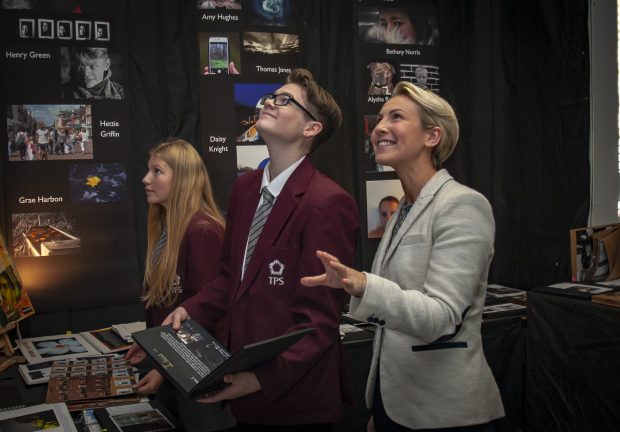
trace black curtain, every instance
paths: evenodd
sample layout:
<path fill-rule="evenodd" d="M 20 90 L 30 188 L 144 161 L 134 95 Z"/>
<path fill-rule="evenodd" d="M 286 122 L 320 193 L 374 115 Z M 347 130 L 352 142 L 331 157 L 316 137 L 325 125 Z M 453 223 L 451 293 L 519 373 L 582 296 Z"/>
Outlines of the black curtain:
<path fill-rule="evenodd" d="M 589 102 L 588 1 L 582 0 L 439 0 L 441 94 L 452 103 L 460 120 L 461 135 L 458 147 L 446 166 L 457 180 L 482 192 L 492 204 L 496 221 L 495 257 L 489 281 L 525 289 L 570 279 L 569 228 L 586 225 L 589 208 Z M 128 2 L 129 42 L 129 68 L 134 165 L 138 174 L 146 171 L 147 149 L 168 136 L 179 136 L 200 147 L 198 88 L 199 66 L 195 23 L 196 1 L 132 0 Z M 363 180 L 359 173 L 358 147 L 363 141 L 362 133 L 356 129 L 358 113 L 355 108 L 355 77 L 364 67 L 355 63 L 354 42 L 357 26 L 352 2 L 321 0 L 300 1 L 303 19 L 299 29 L 302 42 L 302 66 L 309 68 L 340 103 L 345 115 L 343 128 L 332 141 L 318 150 L 311 158 L 320 169 L 340 183 L 359 200 Z M 144 263 L 146 205 L 141 200 L 136 205 L 136 223 L 139 241 L 139 260 Z M 357 265 L 367 267 L 369 263 L 362 259 L 361 249 L 368 247 L 361 238 Z M 135 175 L 136 197 L 142 193 L 141 175 Z"/>

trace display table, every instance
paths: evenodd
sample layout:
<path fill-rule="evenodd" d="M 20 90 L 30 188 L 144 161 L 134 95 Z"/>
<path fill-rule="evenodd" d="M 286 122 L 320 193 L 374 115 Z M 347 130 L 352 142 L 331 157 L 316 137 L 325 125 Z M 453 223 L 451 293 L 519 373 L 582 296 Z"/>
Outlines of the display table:
<path fill-rule="evenodd" d="M 507 416 L 498 423 L 497 432 L 507 432 L 518 431 L 523 423 L 522 409 L 523 405 L 523 375 L 525 335 L 525 321 L 517 316 L 483 322 L 482 330 L 484 350 L 501 392 Z M 343 421 L 335 425 L 334 432 L 366 432 L 366 425 L 370 414 L 365 405 L 364 397 L 366 382 L 372 355 L 372 343 L 373 333 L 365 330 L 364 334 L 347 337 L 343 340 L 347 377 L 351 391 L 348 403 L 345 408 Z M 29 405 L 42 403 L 45 399 L 47 385 L 25 386 L 15 365 L 0 374 L 0 393 L 15 395 L 12 402 L 6 400 L 6 404 L 18 403 Z"/>
<path fill-rule="evenodd" d="M 620 431 L 620 308 L 591 303 L 588 299 L 580 299 L 533 291 L 528 292 L 529 308 L 527 336 L 526 387 L 526 403 L 525 408 L 526 428 L 527 432 L 602 432 Z"/>

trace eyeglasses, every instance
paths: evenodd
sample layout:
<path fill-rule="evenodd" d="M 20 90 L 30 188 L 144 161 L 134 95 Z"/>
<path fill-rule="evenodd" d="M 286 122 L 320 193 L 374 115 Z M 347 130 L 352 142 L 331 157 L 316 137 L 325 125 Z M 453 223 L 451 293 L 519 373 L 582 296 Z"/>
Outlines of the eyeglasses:
<path fill-rule="evenodd" d="M 279 106 L 287 106 L 290 102 L 310 117 L 314 122 L 319 120 L 310 112 L 291 96 L 287 94 L 268 94 L 261 97 L 260 102 L 261 105 L 264 105 L 267 100 L 272 100 L 274 105 Z"/>

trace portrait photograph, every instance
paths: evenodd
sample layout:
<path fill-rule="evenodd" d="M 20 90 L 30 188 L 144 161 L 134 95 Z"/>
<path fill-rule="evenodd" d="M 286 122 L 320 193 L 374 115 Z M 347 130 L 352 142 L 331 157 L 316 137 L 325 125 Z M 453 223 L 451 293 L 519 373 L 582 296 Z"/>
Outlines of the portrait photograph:
<path fill-rule="evenodd" d="M 125 202 L 127 198 L 127 172 L 124 163 L 75 163 L 69 166 L 69 181 L 71 201 L 75 203 L 114 203 Z"/>
<path fill-rule="evenodd" d="M 266 166 L 269 160 L 269 156 L 266 145 L 252 145 L 248 146 L 236 146 L 237 162 L 237 177 L 247 173 Z"/>
<path fill-rule="evenodd" d="M 35 34 L 35 19 L 19 19 L 19 32 L 20 38 L 34 38 Z"/>
<path fill-rule="evenodd" d="M 56 29 L 57 39 L 67 40 L 71 40 L 73 37 L 73 22 L 69 21 L 60 20 L 56 22 Z"/>
<path fill-rule="evenodd" d="M 258 118 L 259 111 L 262 107 L 259 100 L 266 94 L 271 94 L 281 86 L 281 84 L 255 84 L 235 83 L 234 88 L 235 108 L 237 120 L 236 131 L 236 140 L 237 144 L 264 144 L 254 126 Z"/>
<path fill-rule="evenodd" d="M 54 39 L 54 21 L 47 19 L 38 19 L 38 37 L 41 39 Z"/>
<path fill-rule="evenodd" d="M 12 241 L 13 257 L 26 258 L 30 257 L 35 258 L 57 255 L 72 255 L 81 253 L 81 242 L 76 217 L 64 212 L 42 212 L 40 213 L 20 213 L 12 214 Z"/>
<path fill-rule="evenodd" d="M 399 67 L 400 80 L 408 81 L 419 87 L 438 93 L 440 92 L 440 83 L 439 66 L 428 64 L 400 64 Z"/>
<path fill-rule="evenodd" d="M 42 161 L 88 159 L 94 159 L 93 147 L 90 104 L 72 104 L 52 105 L 29 104 L 25 105 L 9 105 L 9 114 L 7 118 L 7 128 L 9 132 L 8 160 L 12 162 L 19 161 Z"/>
<path fill-rule="evenodd" d="M 61 99 L 100 99 L 123 100 L 125 95 L 125 88 L 123 82 L 122 56 L 118 51 L 103 47 L 78 47 L 60 47 Z"/>
<path fill-rule="evenodd" d="M 110 41 L 110 22 L 103 22 L 95 21 L 94 26 L 95 40 L 100 41 Z"/>
<path fill-rule="evenodd" d="M 91 38 L 91 22 L 89 21 L 81 21 L 77 20 L 76 22 L 75 20 L 76 34 L 75 39 L 78 40 L 90 40 Z"/>
<path fill-rule="evenodd" d="M 438 43 L 439 37 L 439 31 L 436 5 L 422 2 L 410 2 L 406 6 L 361 8 L 359 10 L 358 21 L 359 35 L 366 43 L 377 43 L 407 45 L 434 45 Z"/>
<path fill-rule="evenodd" d="M 368 238 L 378 238 L 382 237 L 385 228 L 391 217 L 395 215 L 398 203 L 404 194 L 400 180 L 381 180 L 377 181 L 366 181 L 366 206 Z"/>

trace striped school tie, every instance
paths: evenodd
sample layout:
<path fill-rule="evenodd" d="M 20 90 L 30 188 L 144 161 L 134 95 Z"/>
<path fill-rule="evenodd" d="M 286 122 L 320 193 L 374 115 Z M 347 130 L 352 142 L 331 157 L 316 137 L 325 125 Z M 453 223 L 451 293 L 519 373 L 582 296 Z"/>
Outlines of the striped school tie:
<path fill-rule="evenodd" d="M 257 209 L 253 218 L 248 239 L 246 254 L 246 258 L 244 264 L 244 276 L 256 245 L 260 236 L 262 230 L 273 206 L 273 202 L 275 198 L 269 190 L 265 187 L 263 187 L 261 192 L 263 200 L 262 204 Z"/>
<path fill-rule="evenodd" d="M 159 261 L 162 252 L 164 248 L 167 241 L 167 227 L 164 225 L 158 241 L 155 245 L 153 249 L 151 262 L 154 266 Z"/>

